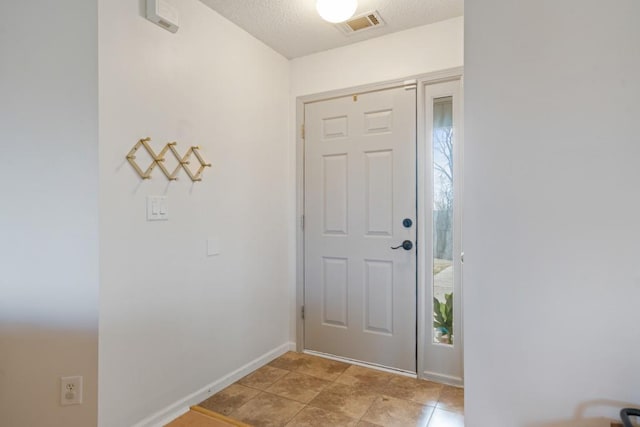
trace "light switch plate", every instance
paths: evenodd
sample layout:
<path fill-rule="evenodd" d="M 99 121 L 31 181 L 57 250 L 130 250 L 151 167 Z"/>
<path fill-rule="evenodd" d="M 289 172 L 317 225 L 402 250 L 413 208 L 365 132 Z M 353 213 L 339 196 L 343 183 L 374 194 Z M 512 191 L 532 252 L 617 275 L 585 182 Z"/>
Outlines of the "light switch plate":
<path fill-rule="evenodd" d="M 219 239 L 215 238 L 212 238 L 207 240 L 207 254 L 208 256 L 212 256 L 219 255 L 220 253 L 220 244 Z"/>
<path fill-rule="evenodd" d="M 147 196 L 147 221 L 165 221 L 169 219 L 169 215 L 168 204 L 167 196 Z"/>

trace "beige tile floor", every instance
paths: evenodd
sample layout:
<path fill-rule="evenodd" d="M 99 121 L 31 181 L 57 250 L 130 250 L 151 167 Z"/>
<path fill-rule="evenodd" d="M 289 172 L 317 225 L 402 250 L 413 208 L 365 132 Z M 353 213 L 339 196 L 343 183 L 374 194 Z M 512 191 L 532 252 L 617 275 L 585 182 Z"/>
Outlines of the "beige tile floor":
<path fill-rule="evenodd" d="M 257 427 L 313 427 L 318 426 L 337 427 L 342 426 L 365 427 L 460 427 L 464 425 L 463 389 L 443 385 L 304 354 L 289 352 L 245 377 L 199 404 L 200 406 Z"/>

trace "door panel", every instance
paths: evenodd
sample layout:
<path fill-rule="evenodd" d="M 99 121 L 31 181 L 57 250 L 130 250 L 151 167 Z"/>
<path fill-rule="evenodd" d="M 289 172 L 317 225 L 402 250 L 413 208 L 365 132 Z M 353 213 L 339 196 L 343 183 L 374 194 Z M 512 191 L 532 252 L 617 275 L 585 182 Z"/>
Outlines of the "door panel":
<path fill-rule="evenodd" d="M 322 187 L 323 195 L 323 208 L 324 230 L 325 234 L 347 235 L 348 219 L 347 207 L 348 203 L 348 159 L 346 154 L 336 154 L 334 155 L 323 155 L 322 159 L 323 165 L 322 171 L 323 183 Z"/>
<path fill-rule="evenodd" d="M 365 260 L 365 302 L 364 306 L 365 310 L 365 331 L 393 335 L 393 271 L 393 262 L 387 261 Z"/>
<path fill-rule="evenodd" d="M 367 236 L 392 236 L 393 222 L 393 150 L 387 150 L 375 152 L 365 152 L 366 170 L 365 174 L 366 186 L 366 194 L 367 198 L 365 207 L 366 211 L 365 217 L 367 222 L 366 232 Z"/>
<path fill-rule="evenodd" d="M 415 243 L 415 225 L 407 228 L 402 225 L 403 219 L 408 218 L 415 224 L 416 208 L 415 144 L 416 138 L 416 89 L 400 87 L 386 90 L 307 104 L 305 112 L 305 348 L 312 350 L 412 372 L 416 372 L 416 250 L 390 249 L 406 240 Z"/>
<path fill-rule="evenodd" d="M 322 297 L 322 310 L 323 316 L 322 321 L 323 325 L 348 327 L 347 303 L 348 279 L 348 260 L 345 258 L 336 258 L 322 257 L 323 269 L 322 285 L 323 289 Z"/>

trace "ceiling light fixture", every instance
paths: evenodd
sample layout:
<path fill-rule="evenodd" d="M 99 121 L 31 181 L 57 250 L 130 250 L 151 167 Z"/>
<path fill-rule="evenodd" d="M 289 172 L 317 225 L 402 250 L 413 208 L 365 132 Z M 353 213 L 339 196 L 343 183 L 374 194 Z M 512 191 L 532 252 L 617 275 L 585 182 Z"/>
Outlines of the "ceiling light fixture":
<path fill-rule="evenodd" d="M 320 16 L 325 20 L 332 23 L 337 23 L 345 21 L 353 16 L 357 8 L 357 0 L 317 0 L 316 4 L 316 8 Z"/>

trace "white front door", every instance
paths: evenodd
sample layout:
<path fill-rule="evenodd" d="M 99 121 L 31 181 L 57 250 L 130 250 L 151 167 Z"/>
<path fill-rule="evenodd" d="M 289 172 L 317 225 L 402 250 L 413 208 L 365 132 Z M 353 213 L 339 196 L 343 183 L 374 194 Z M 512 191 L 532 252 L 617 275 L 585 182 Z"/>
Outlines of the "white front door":
<path fill-rule="evenodd" d="M 304 344 L 306 349 L 416 373 L 416 86 L 400 87 L 305 104 L 305 170 L 304 175 L 305 255 L 305 299 Z"/>

